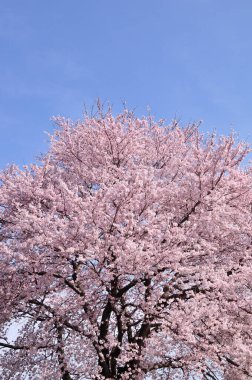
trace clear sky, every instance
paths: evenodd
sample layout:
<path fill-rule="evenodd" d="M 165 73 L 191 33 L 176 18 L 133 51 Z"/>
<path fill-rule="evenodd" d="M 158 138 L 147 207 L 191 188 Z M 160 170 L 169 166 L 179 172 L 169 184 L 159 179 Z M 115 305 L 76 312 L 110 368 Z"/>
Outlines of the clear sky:
<path fill-rule="evenodd" d="M 85 103 L 89 108 L 99 96 L 104 101 L 110 101 L 116 114 L 122 107 L 122 101 L 126 100 L 129 108 L 134 108 L 137 115 L 146 114 L 148 105 L 156 117 L 164 117 L 169 121 L 175 117 L 179 118 L 183 123 L 202 120 L 204 130 L 215 129 L 221 133 L 227 133 L 234 128 L 242 138 L 252 142 L 252 0 L 0 0 L 0 137 L 0 169 L 9 163 L 15 162 L 20 165 L 34 161 L 35 157 L 46 150 L 46 136 L 43 131 L 52 131 L 53 125 L 50 119 L 53 115 L 61 115 L 75 119 L 81 119 Z"/>

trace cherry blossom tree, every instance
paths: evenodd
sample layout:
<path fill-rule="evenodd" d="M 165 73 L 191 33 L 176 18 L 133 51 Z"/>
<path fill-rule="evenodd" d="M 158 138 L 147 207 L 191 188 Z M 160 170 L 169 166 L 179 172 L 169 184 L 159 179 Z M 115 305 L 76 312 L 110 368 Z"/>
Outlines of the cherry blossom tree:
<path fill-rule="evenodd" d="M 56 118 L 57 128 L 51 139 L 50 149 L 39 164 L 20 169 L 13 165 L 1 173 L 0 202 L 0 321 L 1 379 L 64 380 L 105 379 L 244 380 L 252 377 L 252 278 L 251 274 L 252 230 L 252 186 L 251 168 L 241 164 L 249 152 L 249 147 L 244 143 L 235 141 L 233 134 L 227 137 L 201 133 L 195 123 L 181 128 L 176 121 L 167 126 L 164 121 L 156 122 L 150 117 L 138 118 L 126 110 L 115 118 L 109 112 L 74 123 L 63 118 Z M 10 338 L 9 331 L 14 322 L 19 328 L 17 336 Z"/>

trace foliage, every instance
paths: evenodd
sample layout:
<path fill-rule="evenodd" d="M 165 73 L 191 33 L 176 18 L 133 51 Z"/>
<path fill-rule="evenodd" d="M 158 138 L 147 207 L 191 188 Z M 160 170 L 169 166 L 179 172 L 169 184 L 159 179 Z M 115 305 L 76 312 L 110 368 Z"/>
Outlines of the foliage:
<path fill-rule="evenodd" d="M 200 133 L 198 126 L 193 124 L 182 128 L 175 122 L 168 126 L 162 121 L 157 123 L 150 117 L 139 119 L 126 110 L 115 118 L 110 112 L 93 117 L 86 117 L 83 122 L 73 123 L 62 118 L 55 119 L 58 127 L 51 139 L 51 148 L 39 165 L 32 165 L 21 170 L 13 166 L 1 172 L 0 203 L 0 282 L 1 367 L 3 379 L 97 379 L 247 379 L 252 376 L 251 305 L 251 233 L 251 170 L 240 165 L 250 150 L 246 144 L 235 142 L 234 136 L 220 137 Z M 21 327 L 15 340 L 8 339 L 8 327 L 15 322 Z"/>

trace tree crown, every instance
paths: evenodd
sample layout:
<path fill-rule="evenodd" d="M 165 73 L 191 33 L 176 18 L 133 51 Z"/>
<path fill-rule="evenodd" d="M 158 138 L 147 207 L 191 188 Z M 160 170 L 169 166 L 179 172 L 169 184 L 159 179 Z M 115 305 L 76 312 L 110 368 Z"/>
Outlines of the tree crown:
<path fill-rule="evenodd" d="M 23 169 L 12 166 L 1 173 L 0 202 L 0 276 L 1 286 L 0 317 L 2 354 L 0 358 L 3 379 L 44 378 L 69 380 L 86 379 L 246 379 L 252 376 L 251 307 L 251 169 L 240 166 L 250 150 L 247 144 L 235 141 L 234 136 L 218 136 L 200 133 L 198 124 L 191 124 L 183 128 L 175 121 L 167 126 L 164 121 L 156 122 L 150 117 L 138 118 L 126 110 L 114 118 L 110 112 L 75 123 L 63 118 L 55 118 L 58 128 L 51 137 L 51 147 L 39 165 L 32 165 Z M 14 322 L 18 323 L 21 328 L 13 342 L 8 339 L 8 326 Z"/>

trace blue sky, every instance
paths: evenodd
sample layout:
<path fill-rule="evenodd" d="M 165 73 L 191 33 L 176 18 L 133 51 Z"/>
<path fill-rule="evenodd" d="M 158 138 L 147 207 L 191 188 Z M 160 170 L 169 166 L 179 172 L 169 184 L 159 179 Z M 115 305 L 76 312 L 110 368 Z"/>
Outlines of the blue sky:
<path fill-rule="evenodd" d="M 53 124 L 50 119 L 54 115 L 61 115 L 75 119 L 82 118 L 84 106 L 91 107 L 98 97 L 112 104 L 115 114 L 121 110 L 123 99 L 140 116 L 147 113 L 148 105 L 156 117 L 164 117 L 169 121 L 177 116 L 182 123 L 203 120 L 203 130 L 215 129 L 221 133 L 227 133 L 234 128 L 242 138 L 252 143 L 251 129 L 252 123 L 252 0 L 76 0 L 75 0 L 0 0 L 0 45 L 1 49 L 0 70 L 0 169 L 10 163 L 15 162 L 20 165 L 32 162 L 39 154 L 47 149 L 47 138 L 43 131 L 53 131 Z"/>

